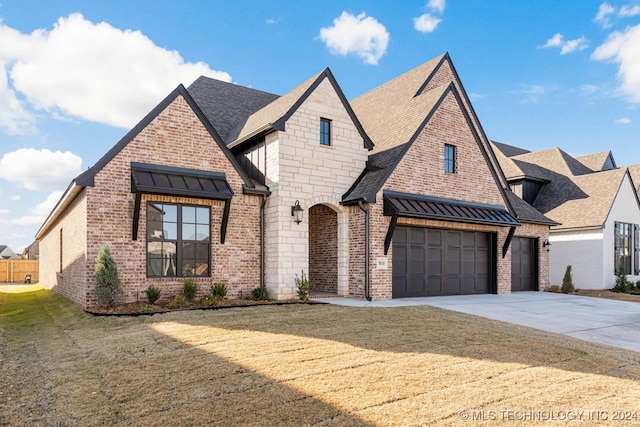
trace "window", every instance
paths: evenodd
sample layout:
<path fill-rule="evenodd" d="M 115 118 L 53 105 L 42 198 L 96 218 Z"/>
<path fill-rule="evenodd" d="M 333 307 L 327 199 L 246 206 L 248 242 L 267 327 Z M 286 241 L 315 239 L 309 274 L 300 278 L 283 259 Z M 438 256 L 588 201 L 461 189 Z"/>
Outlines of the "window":
<path fill-rule="evenodd" d="M 640 270 L 640 257 L 639 226 L 636 224 L 623 223 L 615 222 L 615 254 L 614 258 L 615 262 L 614 268 L 616 273 L 619 268 L 623 266 L 625 274 L 638 274 Z"/>
<path fill-rule="evenodd" d="M 444 151 L 444 167 L 445 173 L 456 173 L 456 147 L 451 145 L 445 144 Z"/>
<path fill-rule="evenodd" d="M 331 146 L 331 121 L 327 119 L 321 118 L 320 121 L 320 144 L 326 146 Z"/>
<path fill-rule="evenodd" d="M 210 276 L 210 208 L 193 206 L 157 203 L 152 202 L 147 204 L 146 233 L 147 237 L 147 277 L 206 276 Z"/>
<path fill-rule="evenodd" d="M 63 273 L 63 230 L 64 229 L 60 228 L 59 233 L 59 273 Z"/>

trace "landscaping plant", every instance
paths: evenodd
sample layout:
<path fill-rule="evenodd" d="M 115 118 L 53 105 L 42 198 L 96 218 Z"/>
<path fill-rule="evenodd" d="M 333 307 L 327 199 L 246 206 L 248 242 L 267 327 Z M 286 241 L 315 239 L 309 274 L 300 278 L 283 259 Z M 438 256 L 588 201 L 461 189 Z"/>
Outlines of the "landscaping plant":
<path fill-rule="evenodd" d="M 573 293 L 575 289 L 574 287 L 572 275 L 572 267 L 571 265 L 567 265 L 561 288 L 561 292 L 566 294 Z"/>
<path fill-rule="evenodd" d="M 190 301 L 194 299 L 198 290 L 199 284 L 192 279 L 184 279 L 183 281 L 183 285 L 181 293 L 187 301 Z"/>
<path fill-rule="evenodd" d="M 227 293 L 227 289 L 225 284 L 224 283 L 216 282 L 211 285 L 211 296 L 215 298 L 223 299 L 226 295 Z"/>
<path fill-rule="evenodd" d="M 617 270 L 615 284 L 613 289 L 617 292 L 626 293 L 630 293 L 634 286 L 634 283 L 627 278 L 625 271 L 624 264 L 621 262 Z"/>
<path fill-rule="evenodd" d="M 303 269 L 301 272 L 301 276 L 299 277 L 296 275 L 295 281 L 297 289 L 297 294 L 301 301 L 307 301 L 310 293 L 313 289 L 315 287 L 315 283 L 307 278 Z"/>
<path fill-rule="evenodd" d="M 146 295 L 147 299 L 150 304 L 154 304 L 160 297 L 161 293 L 161 289 L 153 285 L 150 285 L 146 290 Z"/>
<path fill-rule="evenodd" d="M 97 258 L 95 266 L 95 288 L 97 301 L 100 306 L 107 307 L 115 307 L 123 301 L 124 293 L 118 275 L 117 266 L 114 259 L 113 259 L 107 246 L 103 246 Z"/>
<path fill-rule="evenodd" d="M 256 300 L 267 300 L 268 298 L 268 293 L 266 288 L 260 287 L 255 287 L 251 292 L 251 297 Z"/>

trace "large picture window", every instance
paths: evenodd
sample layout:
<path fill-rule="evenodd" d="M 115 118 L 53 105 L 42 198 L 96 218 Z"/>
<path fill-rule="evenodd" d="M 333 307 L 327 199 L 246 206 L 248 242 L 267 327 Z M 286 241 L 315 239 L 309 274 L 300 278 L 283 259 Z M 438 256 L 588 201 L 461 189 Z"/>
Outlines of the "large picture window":
<path fill-rule="evenodd" d="M 210 207 L 205 207 L 181 205 L 151 202 L 147 204 L 147 225 L 146 229 L 147 243 L 147 277 L 206 276 L 210 276 Z"/>

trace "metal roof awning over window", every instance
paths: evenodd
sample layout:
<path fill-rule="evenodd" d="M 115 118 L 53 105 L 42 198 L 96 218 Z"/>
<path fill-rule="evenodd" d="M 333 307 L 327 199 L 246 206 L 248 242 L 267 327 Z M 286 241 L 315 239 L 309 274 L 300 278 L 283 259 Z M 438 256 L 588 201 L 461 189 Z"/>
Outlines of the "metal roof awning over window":
<path fill-rule="evenodd" d="M 385 240 L 385 253 L 387 253 L 398 217 L 436 220 L 508 227 L 514 228 L 520 225 L 519 221 L 510 213 L 504 207 L 457 200 L 387 191 L 383 193 L 384 199 L 384 215 L 393 217 Z"/>
<path fill-rule="evenodd" d="M 141 194 L 153 194 L 225 201 L 221 232 L 221 243 L 224 243 L 230 207 L 230 202 L 234 194 L 223 173 L 165 166 L 131 162 L 131 191 L 136 194 L 135 203 L 132 236 L 133 240 L 137 240 L 137 236 L 141 199 Z"/>

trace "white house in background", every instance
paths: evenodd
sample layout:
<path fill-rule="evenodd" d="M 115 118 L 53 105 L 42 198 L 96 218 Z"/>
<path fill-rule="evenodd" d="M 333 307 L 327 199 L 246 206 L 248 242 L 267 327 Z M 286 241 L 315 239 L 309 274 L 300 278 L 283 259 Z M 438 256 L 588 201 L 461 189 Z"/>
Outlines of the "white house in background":
<path fill-rule="evenodd" d="M 6 245 L 0 245 L 0 259 L 11 259 L 15 257 L 16 257 L 16 255 L 12 249 Z"/>
<path fill-rule="evenodd" d="M 558 148 L 534 152 L 501 143 L 492 142 L 495 153 L 513 192 L 532 205 L 546 216 L 560 224 L 552 227 L 549 236 L 550 248 L 549 264 L 550 284 L 561 284 L 567 265 L 571 265 L 575 287 L 583 289 L 608 289 L 614 287 L 616 270 L 622 264 L 630 280 L 637 281 L 640 277 L 640 205 L 637 188 L 632 177 L 635 172 L 640 178 L 640 166 L 618 168 L 610 151 L 574 158 Z"/>

